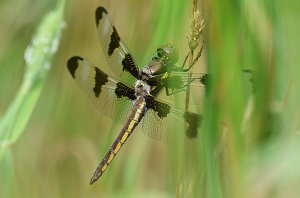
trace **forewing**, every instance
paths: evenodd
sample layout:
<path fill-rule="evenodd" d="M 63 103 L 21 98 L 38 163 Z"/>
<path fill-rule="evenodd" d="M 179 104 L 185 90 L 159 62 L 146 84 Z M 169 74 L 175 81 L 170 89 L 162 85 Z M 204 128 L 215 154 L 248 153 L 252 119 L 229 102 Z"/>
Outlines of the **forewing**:
<path fill-rule="evenodd" d="M 135 78 L 139 78 L 139 69 L 132 55 L 127 47 L 120 37 L 116 29 L 108 15 L 108 13 L 104 7 L 99 7 L 96 11 L 95 17 L 96 23 L 99 39 L 105 55 L 108 61 L 109 65 L 114 73 L 121 78 L 134 84 Z"/>
<path fill-rule="evenodd" d="M 82 90 L 88 94 L 88 95 L 100 111 L 113 119 L 122 123 L 125 121 L 136 97 L 134 93 L 134 89 L 132 87 L 128 86 L 109 76 L 97 67 L 86 60 L 78 56 L 74 56 L 68 60 L 67 66 L 69 71 L 71 75 Z"/>

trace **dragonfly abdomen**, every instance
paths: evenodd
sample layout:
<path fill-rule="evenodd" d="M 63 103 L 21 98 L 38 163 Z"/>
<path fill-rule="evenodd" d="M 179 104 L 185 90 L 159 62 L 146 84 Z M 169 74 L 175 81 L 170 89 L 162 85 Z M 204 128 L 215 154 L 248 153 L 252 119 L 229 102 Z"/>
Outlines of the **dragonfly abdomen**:
<path fill-rule="evenodd" d="M 90 185 L 94 183 L 98 180 L 109 165 L 121 148 L 131 134 L 142 118 L 144 116 L 145 110 L 144 110 L 146 105 L 143 97 L 139 97 L 135 103 L 129 117 L 126 122 L 124 126 L 105 155 L 102 161 L 98 166 L 93 176 L 90 181 Z"/>

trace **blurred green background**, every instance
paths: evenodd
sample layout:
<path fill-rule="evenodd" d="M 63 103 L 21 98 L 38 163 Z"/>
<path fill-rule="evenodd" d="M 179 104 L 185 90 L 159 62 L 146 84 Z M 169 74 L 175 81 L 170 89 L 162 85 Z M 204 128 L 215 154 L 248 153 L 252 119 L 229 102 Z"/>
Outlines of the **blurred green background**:
<path fill-rule="evenodd" d="M 147 0 L 84 1 L 67 1 L 63 10 L 65 23 L 58 50 L 52 59 L 49 73 L 42 77 L 41 92 L 34 109 L 21 135 L 11 145 L 4 144 L 2 134 L 0 153 L 0 197 L 198 197 L 295 197 L 299 196 L 300 168 L 299 90 L 300 56 L 299 38 L 300 32 L 298 7 L 300 6 L 297 0 L 280 1 L 266 0 L 224 0 L 198 1 L 198 7 L 201 11 L 205 20 L 205 47 L 203 56 L 196 66 L 201 71 L 207 71 L 210 75 L 209 94 L 206 98 L 203 126 L 197 140 L 188 140 L 181 129 L 171 131 L 175 138 L 167 144 L 156 141 L 142 134 L 139 126 L 99 181 L 93 187 L 88 184 L 93 172 L 122 126 L 99 113 L 89 99 L 76 85 L 66 69 L 66 62 L 72 55 L 80 55 L 98 65 L 106 72 L 110 72 L 98 40 L 94 18 L 95 9 L 99 6 L 106 7 L 120 35 L 131 50 L 140 65 L 144 65 L 155 52 L 157 46 L 169 42 L 176 44 L 180 51 L 180 62 L 189 50 L 186 37 L 192 13 L 193 0 Z M 0 5 L 0 127 L 4 125 L 4 118 L 13 101 L 17 99 L 27 69 L 24 57 L 25 50 L 30 43 L 44 17 L 56 8 L 58 2 L 54 1 L 13 0 L 9 1 L 1 0 Z M 242 69 L 252 69 L 252 74 L 243 74 Z M 8 130 L 1 128 L 1 134 Z"/>

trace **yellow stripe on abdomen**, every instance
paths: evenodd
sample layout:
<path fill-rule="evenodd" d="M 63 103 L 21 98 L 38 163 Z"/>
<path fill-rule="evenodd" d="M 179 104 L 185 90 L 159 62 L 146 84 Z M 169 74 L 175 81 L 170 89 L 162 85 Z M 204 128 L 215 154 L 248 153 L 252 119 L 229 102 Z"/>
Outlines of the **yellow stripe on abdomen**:
<path fill-rule="evenodd" d="M 129 136 L 130 135 L 128 131 L 126 131 L 120 141 L 122 143 L 124 143 L 126 141 Z M 131 133 L 131 132 L 130 131 L 130 133 Z"/>
<path fill-rule="evenodd" d="M 137 100 L 134 106 L 137 107 L 132 110 L 132 111 L 129 118 L 117 137 L 106 154 L 102 161 L 97 168 L 93 176 L 90 181 L 90 184 L 92 184 L 98 180 L 111 162 L 119 151 L 120 149 L 129 137 L 143 116 L 144 114 L 145 103 L 143 98 L 139 98 L 141 99 Z"/>

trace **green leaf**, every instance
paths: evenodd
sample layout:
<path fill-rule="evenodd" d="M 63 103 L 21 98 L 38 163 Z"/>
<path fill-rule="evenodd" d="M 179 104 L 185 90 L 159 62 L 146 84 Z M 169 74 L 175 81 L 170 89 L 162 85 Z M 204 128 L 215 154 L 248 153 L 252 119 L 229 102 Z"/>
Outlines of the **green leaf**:
<path fill-rule="evenodd" d="M 38 28 L 36 33 L 33 38 L 31 43 L 27 48 L 25 52 L 26 72 L 25 72 L 23 81 L 14 99 L 0 121 L 0 149 L 3 149 L 9 145 L 16 142 L 22 133 L 29 119 L 41 92 L 45 79 L 50 68 L 52 59 L 54 54 L 57 50 L 60 39 L 61 31 L 64 26 L 63 15 L 65 1 L 63 0 L 58 3 L 58 7 L 53 11 L 46 15 Z"/>

